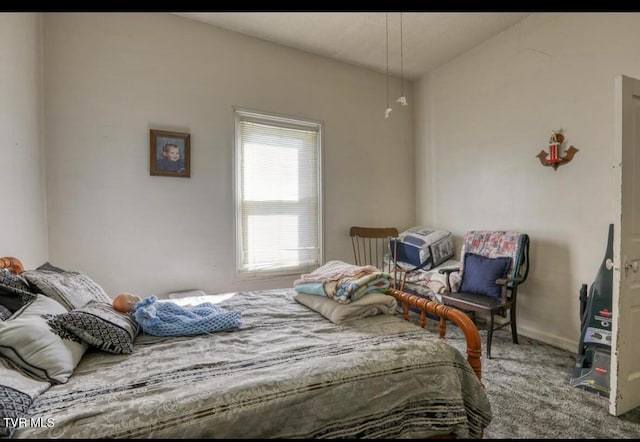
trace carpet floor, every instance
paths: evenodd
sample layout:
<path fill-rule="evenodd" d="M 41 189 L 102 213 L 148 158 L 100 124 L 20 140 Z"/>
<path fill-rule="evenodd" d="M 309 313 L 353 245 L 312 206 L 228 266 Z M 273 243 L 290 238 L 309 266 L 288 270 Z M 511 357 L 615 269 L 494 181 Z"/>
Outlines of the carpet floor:
<path fill-rule="evenodd" d="M 640 439 L 640 407 L 617 417 L 608 414 L 608 398 L 580 388 L 570 386 L 569 382 L 576 355 L 568 351 L 519 335 L 519 344 L 512 343 L 510 328 L 506 327 L 494 332 L 492 347 L 492 359 L 485 358 L 486 332 L 479 323 L 483 348 L 482 367 L 482 378 L 492 407 L 493 419 L 484 434 L 484 438 L 505 439 L 521 438 L 588 439 Z M 466 355 L 466 348 L 463 333 L 453 324 L 448 322 L 446 340 Z M 427 328 L 437 333 L 437 321 L 428 320 Z"/>

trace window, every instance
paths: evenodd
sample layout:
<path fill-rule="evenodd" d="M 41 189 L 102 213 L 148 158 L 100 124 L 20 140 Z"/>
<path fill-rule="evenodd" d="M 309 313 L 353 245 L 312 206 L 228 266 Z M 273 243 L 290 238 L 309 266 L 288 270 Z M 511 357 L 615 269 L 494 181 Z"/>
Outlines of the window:
<path fill-rule="evenodd" d="M 285 274 L 307 273 L 320 265 L 322 258 L 321 138 L 321 125 L 318 123 L 236 109 L 235 193 L 236 197 L 236 271 L 241 276 L 250 277 Z"/>

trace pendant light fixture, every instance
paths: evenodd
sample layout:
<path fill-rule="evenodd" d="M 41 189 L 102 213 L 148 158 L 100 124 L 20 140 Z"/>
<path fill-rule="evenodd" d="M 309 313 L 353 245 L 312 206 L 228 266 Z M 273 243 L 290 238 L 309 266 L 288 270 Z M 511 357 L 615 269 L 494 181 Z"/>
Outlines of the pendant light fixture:
<path fill-rule="evenodd" d="M 403 51 L 404 47 L 403 34 L 403 13 L 400 11 L 400 97 L 395 101 L 403 106 L 407 106 L 408 104 L 407 99 L 404 93 L 404 55 Z M 389 79 L 390 81 L 389 72 L 389 21 L 388 12 L 385 12 L 386 28 L 386 106 L 384 119 L 388 119 L 392 111 L 389 101 Z"/>

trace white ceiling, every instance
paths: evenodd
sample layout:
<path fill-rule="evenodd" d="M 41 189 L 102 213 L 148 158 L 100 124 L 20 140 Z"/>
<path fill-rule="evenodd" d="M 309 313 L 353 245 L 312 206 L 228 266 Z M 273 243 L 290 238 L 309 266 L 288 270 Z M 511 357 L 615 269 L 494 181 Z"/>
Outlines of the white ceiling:
<path fill-rule="evenodd" d="M 175 14 L 283 45 L 375 70 L 384 73 L 387 67 L 386 36 L 386 14 L 382 12 L 198 12 Z M 415 79 L 474 47 L 526 17 L 529 13 L 511 12 L 388 12 L 389 33 L 389 72 L 399 77 L 401 68 L 400 21 L 402 15 L 402 70 L 405 78 Z"/>

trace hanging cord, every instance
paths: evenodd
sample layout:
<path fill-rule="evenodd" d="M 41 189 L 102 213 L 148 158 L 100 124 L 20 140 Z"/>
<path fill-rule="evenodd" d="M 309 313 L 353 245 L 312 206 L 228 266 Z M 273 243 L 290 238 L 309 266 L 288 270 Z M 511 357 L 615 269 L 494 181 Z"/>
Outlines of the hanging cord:
<path fill-rule="evenodd" d="M 401 11 L 400 16 L 400 59 L 401 63 L 400 70 L 400 82 L 401 90 L 400 97 L 395 101 L 401 103 L 402 106 L 407 106 L 406 98 L 404 94 L 403 87 L 404 84 L 403 65 L 403 14 Z"/>
<path fill-rule="evenodd" d="M 401 11 L 400 16 L 400 51 L 401 71 L 400 70 L 401 77 L 401 97 L 404 96 L 403 89 L 403 15 Z"/>
<path fill-rule="evenodd" d="M 385 119 L 388 118 L 392 110 L 389 104 L 389 35 L 388 16 L 388 12 L 385 12 L 386 26 L 386 100 Z"/>

